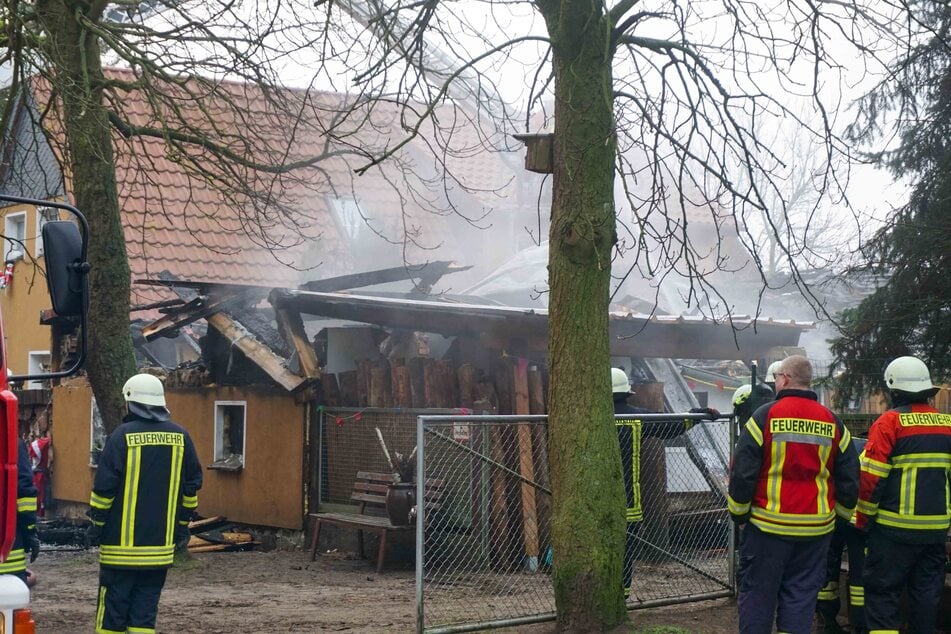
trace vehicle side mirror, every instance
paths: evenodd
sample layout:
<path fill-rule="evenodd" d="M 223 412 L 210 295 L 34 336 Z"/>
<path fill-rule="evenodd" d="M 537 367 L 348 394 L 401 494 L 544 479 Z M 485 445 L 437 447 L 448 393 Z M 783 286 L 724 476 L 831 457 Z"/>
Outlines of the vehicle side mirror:
<path fill-rule="evenodd" d="M 85 312 L 88 296 L 87 275 L 90 266 L 84 259 L 83 241 L 78 225 L 69 221 L 53 221 L 43 224 L 42 235 L 48 288 L 54 311 L 60 316 L 82 316 Z"/>

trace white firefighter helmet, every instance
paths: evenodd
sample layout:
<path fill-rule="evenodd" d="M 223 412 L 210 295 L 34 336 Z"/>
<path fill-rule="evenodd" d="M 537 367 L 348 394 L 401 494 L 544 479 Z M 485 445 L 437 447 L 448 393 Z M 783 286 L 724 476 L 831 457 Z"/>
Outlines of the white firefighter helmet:
<path fill-rule="evenodd" d="M 629 379 L 625 371 L 619 368 L 611 368 L 612 388 L 612 393 L 629 393 L 631 392 Z"/>
<path fill-rule="evenodd" d="M 122 391 L 126 402 L 134 402 L 149 406 L 165 407 L 166 403 L 163 384 L 159 378 L 153 375 L 144 373 L 140 373 L 133 376 L 127 380 L 123 387 Z"/>
<path fill-rule="evenodd" d="M 752 388 L 750 384 L 744 384 L 737 388 L 734 393 L 732 399 L 732 404 L 734 409 L 746 402 L 749 399 L 752 392 Z"/>
<path fill-rule="evenodd" d="M 931 390 L 939 389 L 932 384 L 929 370 L 925 363 L 916 357 L 904 356 L 895 359 L 889 363 L 885 370 L 884 379 L 888 390 L 895 390 L 914 394 Z"/>
<path fill-rule="evenodd" d="M 776 375 L 778 372 L 783 361 L 775 361 L 769 365 L 763 380 L 765 382 L 774 384 L 776 381 Z"/>

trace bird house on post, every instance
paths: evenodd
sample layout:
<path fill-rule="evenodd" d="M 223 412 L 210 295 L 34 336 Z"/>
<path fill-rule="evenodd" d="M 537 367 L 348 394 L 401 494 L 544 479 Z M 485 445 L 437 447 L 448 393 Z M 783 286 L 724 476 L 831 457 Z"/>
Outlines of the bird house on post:
<path fill-rule="evenodd" d="M 526 134 L 515 134 L 514 138 L 524 143 L 527 149 L 525 161 L 525 166 L 526 170 L 545 174 L 549 174 L 553 173 L 553 143 L 554 133 L 528 133 Z"/>

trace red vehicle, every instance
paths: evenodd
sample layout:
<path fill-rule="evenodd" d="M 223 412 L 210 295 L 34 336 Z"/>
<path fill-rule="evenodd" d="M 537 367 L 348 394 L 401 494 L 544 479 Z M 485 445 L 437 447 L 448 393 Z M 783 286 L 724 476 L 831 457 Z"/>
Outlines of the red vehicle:
<path fill-rule="evenodd" d="M 10 382 L 29 380 L 45 380 L 72 375 L 80 369 L 85 357 L 87 289 L 86 277 L 89 267 L 86 258 L 88 239 L 88 223 L 78 209 L 67 204 L 0 194 L 0 202 L 11 202 L 58 208 L 73 215 L 76 221 L 60 220 L 46 223 L 42 230 L 47 281 L 53 308 L 59 316 L 79 317 L 82 341 L 78 358 L 71 368 L 57 372 L 28 375 L 8 375 L 5 342 L 8 334 L 0 316 L 0 468 L 0 561 L 6 560 L 15 538 L 17 505 L 18 419 L 18 399 L 9 388 Z M 20 579 L 12 575 L 0 575 L 0 634 L 34 634 L 35 626 L 29 606 L 29 589 Z"/>

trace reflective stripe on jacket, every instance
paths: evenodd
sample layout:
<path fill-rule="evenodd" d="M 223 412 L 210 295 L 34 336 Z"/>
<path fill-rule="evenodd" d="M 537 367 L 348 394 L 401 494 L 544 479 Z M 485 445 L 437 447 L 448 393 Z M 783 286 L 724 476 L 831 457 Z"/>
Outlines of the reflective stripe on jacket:
<path fill-rule="evenodd" d="M 167 567 L 172 564 L 174 552 L 174 534 L 176 525 L 191 516 L 197 504 L 197 492 L 202 482 L 201 468 L 191 438 L 183 428 L 168 420 L 143 420 L 127 415 L 124 423 L 109 435 L 101 456 L 90 498 L 91 516 L 94 522 L 102 526 L 100 549 L 100 564 L 105 567 L 146 569 Z"/>
<path fill-rule="evenodd" d="M 728 505 L 731 515 L 739 521 L 749 521 L 765 532 L 793 538 L 815 538 L 833 531 L 835 515 L 849 519 L 856 504 L 859 480 L 858 459 L 848 431 L 833 413 L 819 403 L 813 391 L 788 389 L 780 392 L 776 400 L 757 409 L 741 430 L 730 472 Z"/>
<path fill-rule="evenodd" d="M 951 415 L 939 413 L 927 404 L 910 404 L 886 411 L 872 425 L 861 466 L 861 486 L 856 518 L 857 526 L 864 529 L 874 517 L 875 524 L 898 541 L 918 543 L 944 543 L 951 521 L 948 478 L 951 471 Z"/>
<path fill-rule="evenodd" d="M 20 438 L 18 445 L 17 480 L 17 521 L 15 537 L 11 550 L 6 560 L 0 563 L 0 574 L 12 574 L 21 573 L 26 570 L 26 555 L 24 547 L 24 533 L 36 531 L 37 494 L 33 481 L 28 449 L 26 443 Z"/>

